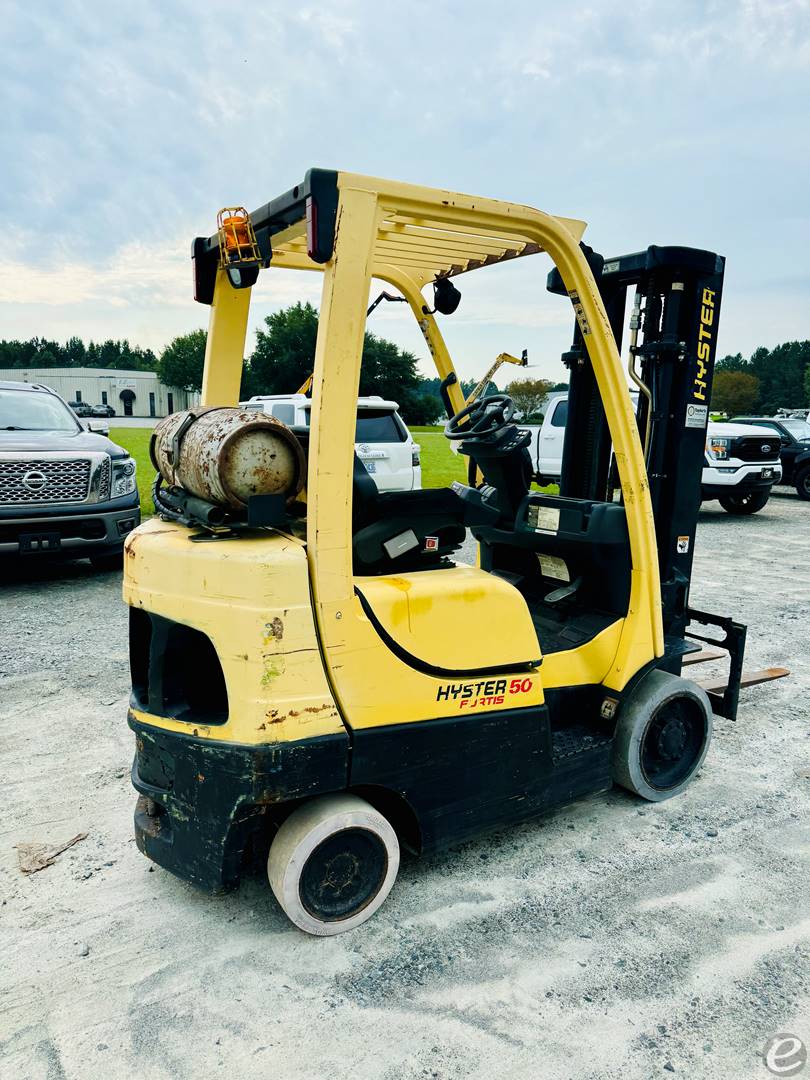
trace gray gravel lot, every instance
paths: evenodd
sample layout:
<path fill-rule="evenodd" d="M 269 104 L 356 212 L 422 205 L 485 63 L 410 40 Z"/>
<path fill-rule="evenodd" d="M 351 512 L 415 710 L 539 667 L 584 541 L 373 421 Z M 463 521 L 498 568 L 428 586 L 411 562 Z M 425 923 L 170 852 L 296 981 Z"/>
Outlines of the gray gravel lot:
<path fill-rule="evenodd" d="M 810 830 L 810 657 L 807 644 L 810 585 L 810 507 L 783 493 L 752 519 L 732 519 L 712 503 L 701 515 L 692 601 L 749 623 L 748 667 L 786 664 L 792 678 L 745 692 L 737 725 L 721 720 L 700 779 L 677 800 L 651 806 L 615 789 L 529 824 L 421 861 L 407 857 L 391 897 L 369 925 L 336 939 L 310 939 L 287 924 L 262 880 L 248 881 L 237 894 L 214 899 L 198 893 L 140 857 L 132 838 L 131 737 L 125 719 L 128 682 L 125 615 L 117 574 L 94 574 L 87 565 L 0 569 L 0 763 L 5 809 L 0 839 L 0 1077 L 16 1080 L 105 1077 L 157 1080 L 221 1076 L 377 1080 L 515 1077 L 591 1080 L 684 1076 L 691 1078 L 768 1078 L 758 1051 L 774 1032 L 792 1031 L 810 1044 Z M 27 878 L 19 872 L 15 843 L 64 841 L 80 831 L 89 833 L 50 867 Z"/>

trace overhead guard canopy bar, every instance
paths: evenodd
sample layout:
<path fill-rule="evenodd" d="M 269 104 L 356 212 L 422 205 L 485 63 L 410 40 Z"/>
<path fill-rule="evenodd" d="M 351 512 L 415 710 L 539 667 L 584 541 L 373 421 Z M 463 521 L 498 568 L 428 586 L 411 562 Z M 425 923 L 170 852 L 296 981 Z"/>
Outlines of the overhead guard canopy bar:
<path fill-rule="evenodd" d="M 477 268 L 540 252 L 540 245 L 524 233 L 517 219 L 512 228 L 508 216 L 510 209 L 517 217 L 529 208 L 493 201 L 489 218 L 481 216 L 482 200 L 470 199 L 471 224 L 459 220 L 459 195 L 426 206 L 417 199 L 408 200 L 409 185 L 394 185 L 382 180 L 340 173 L 340 183 L 376 191 L 382 210 L 373 251 L 374 276 L 387 277 L 386 269 L 395 268 L 404 271 L 421 286 L 439 278 L 454 276 Z M 284 268 L 319 270 L 333 256 L 337 223 L 339 173 L 330 170 L 310 169 L 303 182 L 257 209 L 250 216 L 263 266 L 275 265 Z M 212 304 L 219 256 L 218 234 L 194 240 L 192 250 L 195 278 L 195 298 L 201 303 Z M 556 218 L 579 241 L 585 229 L 585 223 L 574 219 Z M 387 206 L 386 194 L 393 205 Z"/>

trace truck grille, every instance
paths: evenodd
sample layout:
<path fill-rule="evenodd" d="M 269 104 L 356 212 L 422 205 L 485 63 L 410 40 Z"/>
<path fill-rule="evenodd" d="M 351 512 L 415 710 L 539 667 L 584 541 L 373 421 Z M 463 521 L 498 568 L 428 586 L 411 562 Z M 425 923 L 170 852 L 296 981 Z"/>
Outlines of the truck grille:
<path fill-rule="evenodd" d="M 29 459 L 25 460 L 0 460 L 0 505 L 39 505 L 83 502 L 88 498 L 91 468 L 91 461 L 87 459 L 59 460 L 48 459 Z M 109 475 L 105 480 L 109 491 Z"/>
<path fill-rule="evenodd" d="M 781 443 L 779 439 L 771 436 L 743 436 L 734 440 L 730 456 L 746 462 L 775 461 L 779 459 Z"/>

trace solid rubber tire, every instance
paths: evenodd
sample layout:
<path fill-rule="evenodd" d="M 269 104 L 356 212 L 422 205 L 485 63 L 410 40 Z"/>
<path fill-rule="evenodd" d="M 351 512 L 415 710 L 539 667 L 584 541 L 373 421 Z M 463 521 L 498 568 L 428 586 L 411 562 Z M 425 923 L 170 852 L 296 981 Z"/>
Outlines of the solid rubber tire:
<path fill-rule="evenodd" d="M 621 707 L 614 738 L 611 765 L 614 782 L 649 801 L 656 802 L 663 801 L 681 793 L 689 784 L 702 765 L 711 742 L 713 723 L 712 707 L 705 691 L 694 682 L 661 670 L 654 669 L 645 675 Z M 641 749 L 644 735 L 658 711 L 669 702 L 680 697 L 691 698 L 704 713 L 705 733 L 702 749 L 688 774 L 677 784 L 667 788 L 653 787 L 642 774 Z"/>
<path fill-rule="evenodd" d="M 318 936 L 331 936 L 351 930 L 368 920 L 379 908 L 387 897 L 397 876 L 400 853 L 396 833 L 385 817 L 359 796 L 344 793 L 317 797 L 294 810 L 280 827 L 270 847 L 267 868 L 269 883 L 282 909 L 291 921 L 303 931 Z M 303 904 L 299 890 L 301 875 L 310 855 L 327 838 L 346 829 L 362 829 L 374 833 L 386 847 L 387 869 L 377 892 L 360 911 L 343 919 L 328 921 L 317 918 Z"/>

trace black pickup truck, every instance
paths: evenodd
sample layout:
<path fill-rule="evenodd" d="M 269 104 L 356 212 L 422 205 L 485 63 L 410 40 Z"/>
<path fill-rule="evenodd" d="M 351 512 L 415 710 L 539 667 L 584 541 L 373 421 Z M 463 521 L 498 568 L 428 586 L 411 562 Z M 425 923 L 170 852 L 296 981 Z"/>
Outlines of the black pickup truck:
<path fill-rule="evenodd" d="M 120 567 L 125 536 L 141 522 L 135 463 L 125 450 L 105 437 L 85 429 L 61 397 L 47 387 L 36 384 L 0 381 L 0 555 L 88 557 L 97 569 L 108 570 Z"/>
<path fill-rule="evenodd" d="M 795 486 L 799 497 L 805 500 L 810 500 L 810 423 L 803 419 L 784 418 L 749 417 L 733 417 L 734 423 L 755 425 L 760 428 L 770 428 L 780 435 L 781 442 L 780 459 L 782 467 L 782 484 Z"/>

